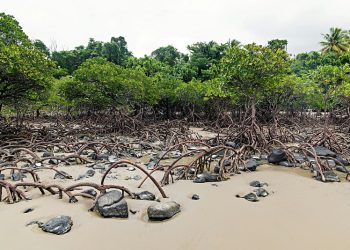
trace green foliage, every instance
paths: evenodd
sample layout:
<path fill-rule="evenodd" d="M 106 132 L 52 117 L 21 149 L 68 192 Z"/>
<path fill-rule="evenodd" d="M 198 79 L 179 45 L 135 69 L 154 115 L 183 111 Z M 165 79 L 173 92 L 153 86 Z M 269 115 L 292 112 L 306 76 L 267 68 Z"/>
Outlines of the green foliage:
<path fill-rule="evenodd" d="M 349 33 L 339 28 L 331 28 L 329 34 L 324 34 L 322 35 L 324 39 L 324 40 L 319 43 L 322 45 L 322 52 L 327 53 L 332 52 L 337 54 L 341 54 L 345 52 L 349 51 Z"/>
<path fill-rule="evenodd" d="M 287 50 L 288 41 L 286 40 L 275 39 L 268 41 L 268 47 L 274 50 L 282 49 Z"/>
<path fill-rule="evenodd" d="M 14 44 L 29 47 L 27 46 L 31 46 L 31 43 L 28 37 L 23 31 L 21 27 L 17 21 L 13 16 L 5 14 L 6 13 L 0 13 L 0 40 L 3 44 L 8 45 L 12 45 Z"/>
<path fill-rule="evenodd" d="M 231 89 L 235 93 L 245 99 L 257 98 L 266 91 L 274 88 L 288 71 L 290 63 L 289 62 L 289 57 L 285 50 L 273 50 L 269 48 L 254 44 L 249 44 L 241 48 L 239 47 L 231 47 L 222 59 L 219 69 L 220 76 L 227 89 Z"/>
<path fill-rule="evenodd" d="M 182 56 L 180 52 L 174 47 L 170 45 L 169 45 L 165 47 L 161 47 L 151 53 L 151 56 L 156 59 L 163 63 L 164 63 L 170 66 L 174 66 L 181 57 Z"/>

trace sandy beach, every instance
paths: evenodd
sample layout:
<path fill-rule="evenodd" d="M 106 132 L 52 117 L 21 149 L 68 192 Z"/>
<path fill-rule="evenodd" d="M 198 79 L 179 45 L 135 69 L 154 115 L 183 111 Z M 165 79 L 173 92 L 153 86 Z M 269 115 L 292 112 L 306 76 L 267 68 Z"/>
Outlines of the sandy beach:
<path fill-rule="evenodd" d="M 104 219 L 95 212 L 87 212 L 92 203 L 91 200 L 79 197 L 79 203 L 69 204 L 66 198 L 60 200 L 55 196 L 42 196 L 38 190 L 30 191 L 32 201 L 23 201 L 12 205 L 0 203 L 0 212 L 2 249 L 25 249 L 29 250 L 56 249 L 131 249 L 306 249 L 349 249 L 346 238 L 350 228 L 348 221 L 350 188 L 347 183 L 324 183 L 313 180 L 310 176 L 300 174 L 302 170 L 292 170 L 276 166 L 261 166 L 258 171 L 234 176 L 229 181 L 219 182 L 216 186 L 209 183 L 197 184 L 190 181 L 179 181 L 164 188 L 169 198 L 160 200 L 172 200 L 180 203 L 182 211 L 170 220 L 161 222 L 148 222 L 146 209 L 153 201 L 127 200 L 129 208 L 138 211 L 135 215 L 130 213 L 128 219 Z M 45 233 L 35 225 L 25 226 L 33 220 L 45 221 L 59 215 L 70 215 L 74 223 L 71 232 L 60 236 Z M 255 189 L 249 186 L 249 181 L 257 180 L 267 182 L 270 195 L 254 203 L 234 197 L 237 194 L 245 194 Z M 125 176 L 130 175 L 129 171 L 118 169 L 114 174 L 118 174 L 118 183 L 127 186 L 136 193 L 139 181 L 125 180 Z M 78 165 L 73 167 L 59 167 L 75 177 L 87 170 L 85 166 Z M 153 192 L 159 197 L 161 196 L 149 181 L 142 189 Z M 55 180 L 51 177 L 47 176 L 61 185 L 70 184 L 67 180 Z M 97 173 L 87 181 L 97 181 L 101 174 Z M 34 208 L 33 212 L 24 215 L 23 211 L 28 208 Z M 191 200 L 192 194 L 198 194 L 201 200 Z M 138 174 L 136 170 L 132 175 Z M 110 183 L 117 181 L 112 179 Z"/>

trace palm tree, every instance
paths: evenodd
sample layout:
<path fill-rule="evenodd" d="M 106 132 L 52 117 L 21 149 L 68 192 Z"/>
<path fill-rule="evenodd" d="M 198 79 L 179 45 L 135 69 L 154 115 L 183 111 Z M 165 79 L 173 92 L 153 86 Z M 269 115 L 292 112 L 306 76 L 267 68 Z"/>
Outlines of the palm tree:
<path fill-rule="evenodd" d="M 325 53 L 332 52 L 339 54 L 349 51 L 349 37 L 348 32 L 345 31 L 339 28 L 331 28 L 329 34 L 322 34 L 324 41 L 323 41 L 319 43 L 323 46 L 322 47 L 321 51 Z"/>

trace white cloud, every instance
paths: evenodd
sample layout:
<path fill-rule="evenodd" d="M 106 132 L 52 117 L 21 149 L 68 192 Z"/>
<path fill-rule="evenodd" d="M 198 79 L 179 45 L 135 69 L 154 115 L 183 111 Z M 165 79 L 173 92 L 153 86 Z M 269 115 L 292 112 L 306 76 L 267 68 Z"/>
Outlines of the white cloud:
<path fill-rule="evenodd" d="M 321 33 L 326 33 L 330 27 L 337 26 L 350 30 L 350 19 L 348 15 L 350 1 L 342 0 L 288 0 L 189 0 L 95 0 L 1 0 L 1 11 L 15 16 L 22 26 L 25 32 L 32 38 L 43 40 L 48 46 L 53 39 L 58 43 L 58 49 L 70 49 L 82 44 L 86 45 L 90 37 L 107 42 L 111 36 L 124 36 L 128 43 L 129 48 L 137 56 L 149 54 L 158 47 L 171 44 L 185 52 L 187 45 L 195 42 L 214 40 L 220 42 L 226 42 L 229 38 L 238 40 L 243 43 L 256 42 L 264 45 L 269 40 L 276 38 L 287 39 L 289 43 L 289 53 L 296 53 L 320 49 L 318 44 L 321 39 Z"/>

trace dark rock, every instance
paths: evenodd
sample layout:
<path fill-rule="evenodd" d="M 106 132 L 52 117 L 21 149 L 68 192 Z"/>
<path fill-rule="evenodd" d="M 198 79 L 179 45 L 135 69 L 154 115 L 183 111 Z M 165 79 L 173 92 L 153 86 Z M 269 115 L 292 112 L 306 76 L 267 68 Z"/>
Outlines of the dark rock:
<path fill-rule="evenodd" d="M 78 199 L 74 196 L 73 196 L 69 198 L 69 203 L 77 203 L 78 201 Z"/>
<path fill-rule="evenodd" d="M 326 164 L 326 166 L 328 162 L 328 166 L 331 168 L 337 167 L 336 166 L 336 162 L 333 160 L 327 160 Z"/>
<path fill-rule="evenodd" d="M 108 161 L 111 163 L 114 163 L 118 161 L 118 157 L 114 155 L 112 155 L 108 157 Z"/>
<path fill-rule="evenodd" d="M 98 198 L 95 207 L 96 209 L 102 217 L 109 218 L 113 217 L 118 218 L 127 218 L 128 216 L 128 206 L 122 195 L 120 191 L 115 190 L 111 191 L 110 191 L 103 195 Z"/>
<path fill-rule="evenodd" d="M 286 167 L 294 167 L 294 164 L 287 161 L 282 161 L 278 163 L 278 165 Z"/>
<path fill-rule="evenodd" d="M 129 211 L 131 212 L 129 213 L 136 214 L 138 211 L 130 209 Z"/>
<path fill-rule="evenodd" d="M 196 178 L 195 178 L 193 182 L 197 183 L 212 182 L 216 182 L 220 181 L 220 178 L 218 174 L 208 173 L 204 173 L 202 174 L 198 174 Z"/>
<path fill-rule="evenodd" d="M 50 159 L 48 163 L 54 165 L 58 165 L 59 163 L 60 162 L 56 159 Z"/>
<path fill-rule="evenodd" d="M 194 175 L 196 171 L 196 169 L 194 168 L 189 168 L 188 173 L 192 175 Z"/>
<path fill-rule="evenodd" d="M 336 153 L 325 147 L 321 146 L 316 146 L 315 149 L 316 153 L 318 156 L 322 156 L 335 157 L 336 155 Z"/>
<path fill-rule="evenodd" d="M 12 181 L 20 181 L 21 179 L 26 177 L 25 175 L 19 172 L 15 172 L 11 175 Z"/>
<path fill-rule="evenodd" d="M 268 157 L 268 162 L 270 163 L 277 164 L 283 161 L 287 160 L 287 154 L 281 149 L 273 149 L 273 150 L 269 156 Z"/>
<path fill-rule="evenodd" d="M 254 191 L 258 197 L 265 197 L 269 195 L 269 194 L 264 188 L 260 188 L 255 190 Z"/>
<path fill-rule="evenodd" d="M 42 156 L 43 158 L 52 157 L 54 156 L 54 153 L 50 152 L 44 152 Z"/>
<path fill-rule="evenodd" d="M 94 170 L 105 170 L 106 169 L 105 165 L 97 164 L 92 167 Z"/>
<path fill-rule="evenodd" d="M 323 173 L 325 178 L 325 182 L 340 182 L 340 178 L 332 171 L 324 171 Z M 316 180 L 322 181 L 322 178 L 320 174 L 318 174 L 318 177 L 317 175 Z"/>
<path fill-rule="evenodd" d="M 84 190 L 81 192 L 92 196 L 95 197 L 97 196 L 97 192 L 93 189 L 88 189 Z"/>
<path fill-rule="evenodd" d="M 154 194 L 148 191 L 142 191 L 144 192 L 136 193 L 135 195 L 138 200 L 155 200 L 156 198 Z"/>
<path fill-rule="evenodd" d="M 195 194 L 193 194 L 192 199 L 193 200 L 199 200 L 200 199 L 199 195 Z"/>
<path fill-rule="evenodd" d="M 34 211 L 34 209 L 32 208 L 28 208 L 24 210 L 23 213 L 28 213 Z"/>
<path fill-rule="evenodd" d="M 250 171 L 256 171 L 256 169 L 258 165 L 257 161 L 254 159 L 250 159 L 246 164 L 246 168 L 244 169 L 248 169 Z"/>
<path fill-rule="evenodd" d="M 49 221 L 43 224 L 39 224 L 39 227 L 45 232 L 54 233 L 52 234 L 60 235 L 64 234 L 70 231 L 73 224 L 73 222 L 69 216 L 59 216 L 49 220 Z"/>
<path fill-rule="evenodd" d="M 0 174 L 0 180 L 5 180 L 5 175 L 4 174 Z"/>
<path fill-rule="evenodd" d="M 150 220 L 154 220 L 159 221 L 171 218 L 173 216 L 181 211 L 180 206 L 178 203 L 171 201 L 170 202 L 158 203 L 153 204 L 149 206 L 147 210 L 148 216 Z"/>
<path fill-rule="evenodd" d="M 72 177 L 67 173 L 63 171 L 58 171 L 60 172 L 56 172 L 54 176 L 54 179 L 71 179 Z"/>
<path fill-rule="evenodd" d="M 339 155 L 337 155 L 336 160 L 337 160 L 345 166 L 349 166 L 350 165 L 349 161 L 345 159 Z"/>
<path fill-rule="evenodd" d="M 227 141 L 226 143 L 225 141 L 225 146 L 230 147 L 236 148 L 235 147 L 237 146 L 235 142 L 231 141 Z"/>
<path fill-rule="evenodd" d="M 250 186 L 255 187 L 262 187 L 266 185 L 267 187 L 268 185 L 268 184 L 264 182 L 257 181 L 253 181 L 249 183 Z"/>
<path fill-rule="evenodd" d="M 251 202 L 255 202 L 259 201 L 259 200 L 256 194 L 253 193 L 249 193 L 243 196 L 237 195 L 235 196 L 238 198 L 242 198 L 246 199 L 246 200 Z"/>
<path fill-rule="evenodd" d="M 148 170 L 153 170 L 155 166 L 156 162 L 152 161 L 151 161 L 146 165 L 148 166 L 146 166 Z"/>
<path fill-rule="evenodd" d="M 95 175 L 95 171 L 90 169 L 91 170 L 88 170 L 85 174 L 86 177 L 93 177 Z"/>
<path fill-rule="evenodd" d="M 335 169 L 340 172 L 344 173 L 348 173 L 348 171 L 345 166 L 336 166 L 336 168 Z"/>

